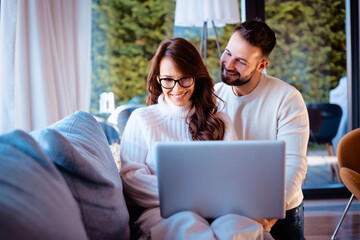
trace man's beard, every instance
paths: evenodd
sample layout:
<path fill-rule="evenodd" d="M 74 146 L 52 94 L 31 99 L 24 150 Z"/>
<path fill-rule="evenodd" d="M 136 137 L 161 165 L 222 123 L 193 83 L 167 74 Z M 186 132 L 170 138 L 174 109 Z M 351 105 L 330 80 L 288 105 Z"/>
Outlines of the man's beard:
<path fill-rule="evenodd" d="M 224 72 L 225 70 L 226 72 L 225 67 L 224 62 L 221 67 L 221 81 L 230 86 L 242 86 L 250 82 L 251 78 L 252 78 L 256 71 L 256 69 L 252 72 L 251 72 L 250 76 L 244 77 L 242 77 L 240 73 L 235 71 L 232 71 L 232 73 L 234 73 L 238 74 L 238 77 L 236 79 L 230 78 L 232 77 L 227 77 Z"/>

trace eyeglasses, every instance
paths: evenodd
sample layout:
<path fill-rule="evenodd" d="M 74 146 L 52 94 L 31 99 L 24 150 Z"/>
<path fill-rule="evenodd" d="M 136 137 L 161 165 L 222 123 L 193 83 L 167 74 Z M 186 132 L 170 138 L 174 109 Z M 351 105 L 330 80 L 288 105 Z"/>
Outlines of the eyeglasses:
<path fill-rule="evenodd" d="M 171 89 L 175 87 L 176 83 L 178 83 L 181 87 L 186 88 L 188 88 L 192 86 L 194 82 L 194 78 L 190 77 L 183 77 L 177 80 L 170 78 L 160 78 L 159 81 L 162 87 L 166 89 Z"/>

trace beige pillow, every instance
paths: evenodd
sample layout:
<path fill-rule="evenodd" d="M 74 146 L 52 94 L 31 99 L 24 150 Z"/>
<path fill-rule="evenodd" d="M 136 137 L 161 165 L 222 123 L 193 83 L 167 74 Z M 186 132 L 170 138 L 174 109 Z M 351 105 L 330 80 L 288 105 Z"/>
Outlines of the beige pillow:
<path fill-rule="evenodd" d="M 110 148 L 115 162 L 119 172 L 120 172 L 121 167 L 120 156 L 120 144 L 116 143 L 114 143 L 110 145 Z"/>

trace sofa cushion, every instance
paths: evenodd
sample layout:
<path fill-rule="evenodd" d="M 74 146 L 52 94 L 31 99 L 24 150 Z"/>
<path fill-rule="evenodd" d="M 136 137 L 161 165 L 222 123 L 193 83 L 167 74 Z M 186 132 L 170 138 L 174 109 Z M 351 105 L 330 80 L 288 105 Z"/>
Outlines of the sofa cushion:
<path fill-rule="evenodd" d="M 31 136 L 23 131 L 17 130 L 0 136 L 0 233 L 1 239 L 87 239 L 79 208 L 62 176 L 57 170 L 55 166 L 43 152 Z"/>
<path fill-rule="evenodd" d="M 86 231 L 90 239 L 125 239 L 129 238 L 129 216 L 124 199 L 121 180 L 106 137 L 100 125 L 91 114 L 82 111 L 78 111 L 47 128 L 32 132 L 32 136 L 36 139 L 42 149 L 56 165 L 62 174 L 79 205 Z"/>

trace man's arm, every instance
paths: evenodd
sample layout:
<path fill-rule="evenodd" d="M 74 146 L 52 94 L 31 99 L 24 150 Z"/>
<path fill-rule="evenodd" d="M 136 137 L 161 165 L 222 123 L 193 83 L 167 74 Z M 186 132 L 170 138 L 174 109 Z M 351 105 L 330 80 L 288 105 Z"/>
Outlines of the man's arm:
<path fill-rule="evenodd" d="M 306 106 L 300 92 L 295 91 L 281 104 L 279 112 L 278 127 L 277 140 L 283 140 L 286 144 L 286 168 L 285 201 L 289 209 L 296 207 L 294 204 L 298 204 L 299 196 L 298 192 L 301 191 L 301 186 L 306 175 L 307 167 L 307 156 L 306 158 L 309 135 L 309 121 Z"/>

